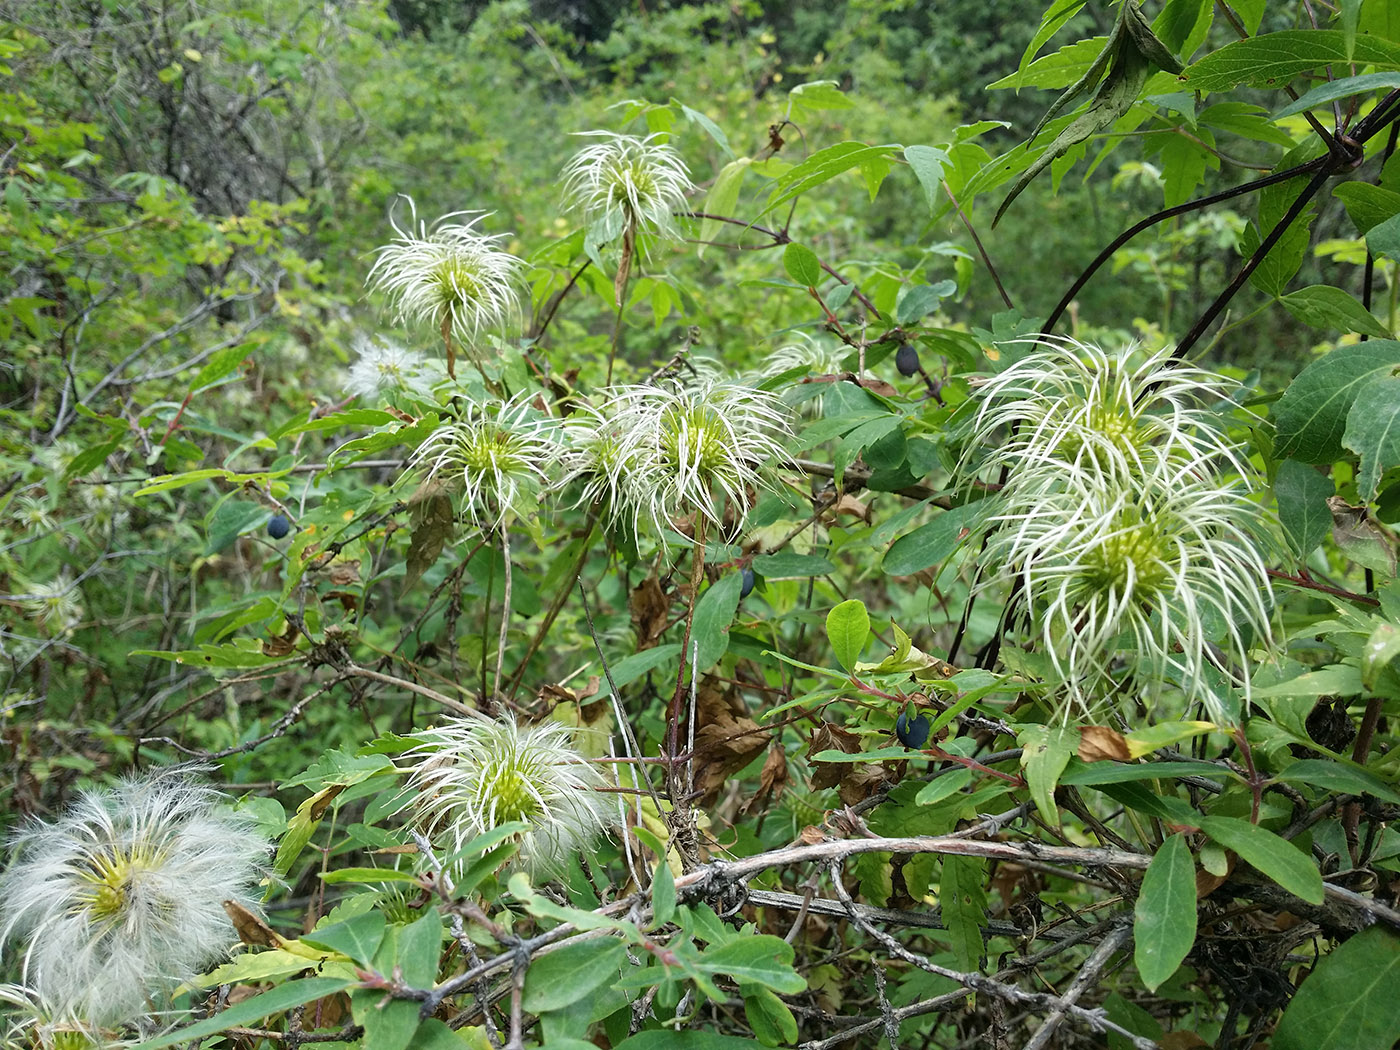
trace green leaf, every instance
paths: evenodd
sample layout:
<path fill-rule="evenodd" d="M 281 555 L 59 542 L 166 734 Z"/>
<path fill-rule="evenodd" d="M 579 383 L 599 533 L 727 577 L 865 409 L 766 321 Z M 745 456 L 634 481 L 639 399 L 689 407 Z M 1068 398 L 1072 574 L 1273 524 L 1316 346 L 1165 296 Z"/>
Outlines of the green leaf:
<path fill-rule="evenodd" d="M 612 681 L 620 689 L 645 675 L 678 656 L 681 647 L 679 643 L 670 643 L 632 654 L 615 662 L 608 662 Z M 606 677 L 601 684 L 599 693 L 589 699 L 596 701 L 608 697 L 612 691 Z"/>
<path fill-rule="evenodd" d="M 1338 30 L 1309 30 L 1280 31 L 1233 42 L 1207 56 L 1187 69 L 1182 76 L 1186 90 L 1207 92 L 1227 90 L 1241 84 L 1257 87 L 1280 87 L 1299 74 L 1318 69 L 1330 63 L 1343 67 L 1353 61 L 1359 65 L 1374 65 L 1385 68 L 1400 68 L 1400 45 L 1369 37 L 1357 39 L 1353 55 L 1348 56 L 1344 34 Z"/>
<path fill-rule="evenodd" d="M 1400 193 L 1385 187 L 1358 181 L 1342 183 L 1334 189 L 1333 196 L 1342 201 L 1350 218 L 1360 233 L 1364 234 L 1400 213 Z"/>
<path fill-rule="evenodd" d="M 1368 249 L 1374 255 L 1400 261 L 1400 215 L 1396 215 L 1370 229 L 1365 236 Z"/>
<path fill-rule="evenodd" d="M 689 1030 L 685 1031 L 675 1031 L 668 1029 L 655 1029 L 638 1033 L 615 1045 L 615 1050 L 757 1050 L 762 1045 L 750 1039 L 711 1032 Z"/>
<path fill-rule="evenodd" d="M 301 938 L 304 943 L 317 947 L 339 952 L 364 966 L 370 965 L 383 940 L 387 926 L 385 916 L 375 909 L 343 921 L 312 931 Z"/>
<path fill-rule="evenodd" d="M 398 882 L 405 883 L 418 883 L 418 877 L 411 872 L 384 868 L 360 867 L 351 867 L 324 872 L 319 875 L 326 884 L 352 883 L 357 884 L 373 884 Z"/>
<path fill-rule="evenodd" d="M 1183 834 L 1175 834 L 1166 840 L 1153 858 L 1142 881 L 1134 915 L 1134 959 L 1141 978 L 1149 991 L 1154 991 L 1175 973 L 1194 944 L 1197 928 L 1197 901 L 1194 864 Z"/>
<path fill-rule="evenodd" d="M 1201 818 L 1199 825 L 1202 831 L 1221 845 L 1233 851 L 1263 874 L 1273 879 L 1284 889 L 1310 903 L 1320 904 L 1325 896 L 1320 872 L 1309 856 L 1288 841 L 1259 826 L 1238 818 L 1210 816 Z"/>
<path fill-rule="evenodd" d="M 676 909 L 676 889 L 673 876 L 667 861 L 663 858 L 658 864 L 654 873 L 651 889 L 652 895 L 653 919 L 651 928 L 657 928 L 666 925 L 673 920 Z"/>
<path fill-rule="evenodd" d="M 1400 627 L 1388 622 L 1378 624 L 1368 639 L 1362 653 L 1361 666 L 1363 686 L 1369 691 L 1374 691 L 1379 676 L 1400 653 Z"/>
<path fill-rule="evenodd" d="M 707 950 L 700 956 L 700 964 L 706 971 L 727 974 L 737 980 L 754 982 L 768 987 L 779 993 L 796 994 L 806 990 L 807 981 L 792 968 L 794 948 L 781 938 L 771 935 L 758 935 L 738 939 Z"/>
<path fill-rule="evenodd" d="M 896 322 L 901 325 L 910 325 L 916 323 L 935 309 L 943 299 L 954 294 L 958 289 L 955 281 L 946 279 L 933 285 L 914 285 L 904 291 L 897 302 L 896 313 Z"/>
<path fill-rule="evenodd" d="M 1392 333 L 1361 303 L 1343 289 L 1329 285 L 1314 285 L 1282 296 L 1280 302 L 1296 319 L 1312 327 L 1364 334 L 1383 339 L 1392 339 Z"/>
<path fill-rule="evenodd" d="M 1299 782 L 1332 791 L 1353 795 L 1368 794 L 1387 802 L 1400 803 L 1400 793 L 1368 771 L 1342 762 L 1319 759 L 1307 759 L 1294 762 L 1279 773 L 1275 779 L 1285 782 Z"/>
<path fill-rule="evenodd" d="M 948 930 L 952 950 L 961 968 L 968 971 L 980 970 L 985 949 L 982 930 L 987 925 L 986 862 L 978 858 L 946 855 L 941 860 L 942 876 L 939 886 L 940 914 Z"/>
<path fill-rule="evenodd" d="M 863 603 L 856 599 L 850 599 L 835 606 L 828 614 L 826 622 L 826 631 L 836 659 L 848 671 L 853 670 L 868 640 L 870 631 L 870 619 Z"/>
<path fill-rule="evenodd" d="M 523 1005 L 526 1010 L 534 1014 L 564 1008 L 590 995 L 603 985 L 618 978 L 621 969 L 626 963 L 626 945 L 612 936 L 582 940 L 572 940 L 556 950 L 535 956 L 531 962 L 525 978 Z"/>
<path fill-rule="evenodd" d="M 935 213 L 937 199 L 945 171 L 951 163 L 951 158 L 944 150 L 926 145 L 912 145 L 904 148 L 904 157 L 921 185 L 927 205 L 931 214 Z"/>
<path fill-rule="evenodd" d="M 750 986 L 744 990 L 745 1016 L 758 1041 L 768 1048 L 794 1044 L 800 1032 L 793 1013 L 780 998 L 767 988 Z"/>
<path fill-rule="evenodd" d="M 1270 1042 L 1271 1050 L 1370 1050 L 1391 1045 L 1400 1029 L 1400 937 L 1377 925 L 1355 935 L 1325 956 L 1297 990 L 1284 1012 Z"/>
<path fill-rule="evenodd" d="M 811 249 L 797 242 L 791 242 L 784 248 L 783 261 L 787 273 L 799 284 L 812 288 L 821 282 L 822 274 L 819 259 Z"/>
<path fill-rule="evenodd" d="M 1330 533 L 1333 522 L 1326 500 L 1335 494 L 1335 486 L 1330 477 L 1297 460 L 1287 459 L 1280 463 L 1275 475 L 1274 492 L 1280 521 L 1294 553 L 1300 558 L 1306 557 L 1322 543 Z"/>
<path fill-rule="evenodd" d="M 1253 691 L 1253 695 L 1260 698 L 1277 696 L 1294 697 L 1337 695 L 1343 696 L 1359 694 L 1363 691 L 1359 668 L 1348 664 L 1334 664 L 1262 688 L 1256 687 Z"/>
<path fill-rule="evenodd" d="M 790 552 L 779 552 L 774 554 L 755 556 L 750 564 L 754 572 L 768 579 L 801 578 L 826 575 L 837 570 L 835 565 L 826 558 L 818 555 L 803 555 Z"/>
<path fill-rule="evenodd" d="M 1342 439 L 1346 428 L 1348 415 L 1360 391 L 1378 379 L 1391 375 L 1400 365 L 1400 343 L 1392 340 L 1373 340 L 1362 344 L 1340 347 L 1303 369 L 1274 406 L 1273 415 L 1278 434 L 1275 452 L 1279 456 L 1316 464 L 1331 463 L 1344 455 Z"/>
<path fill-rule="evenodd" d="M 1357 475 L 1357 486 L 1362 499 L 1370 501 L 1375 499 L 1381 477 L 1386 471 L 1400 463 L 1400 377 L 1390 375 L 1374 379 L 1359 391 L 1348 414 L 1342 443 L 1360 456 L 1360 469 Z"/>
<path fill-rule="evenodd" d="M 1160 749 L 1217 729 L 1213 723 L 1202 721 L 1189 721 L 1183 720 L 1152 725 L 1128 733 L 1124 738 L 1130 754 L 1134 758 L 1142 757 Z"/>
<path fill-rule="evenodd" d="M 906 576 L 940 564 L 955 552 L 985 509 L 979 501 L 941 512 L 937 517 L 897 540 L 891 546 L 882 559 L 881 570 L 889 576 Z"/>
<path fill-rule="evenodd" d="M 136 1045 L 130 1050 L 159 1050 L 182 1043 L 200 1040 L 234 1027 L 240 1027 L 343 990 L 353 982 L 348 979 L 322 977 L 291 981 L 242 1002 L 207 1019 L 187 1027 L 173 1029 Z"/>
<path fill-rule="evenodd" d="M 717 176 L 705 200 L 702 211 L 709 214 L 729 216 L 735 211 L 744 179 L 752 162 L 751 158 L 742 157 L 727 163 Z M 723 226 L 730 225 L 715 219 L 706 219 L 702 221 L 699 239 L 703 242 L 715 241 Z M 703 256 L 707 243 L 701 243 L 698 254 Z"/>
<path fill-rule="evenodd" d="M 1273 119 L 1278 120 L 1322 106 L 1337 100 L 1372 91 L 1387 90 L 1400 87 L 1400 73 L 1373 73 L 1353 76 L 1327 82 L 1307 92 L 1289 105 L 1274 114 Z"/>
<path fill-rule="evenodd" d="M 898 144 L 871 146 L 861 142 L 848 141 L 825 148 L 785 172 L 776 181 L 769 200 L 760 215 L 765 214 L 845 172 L 888 157 L 894 151 L 901 148 Z"/>
<path fill-rule="evenodd" d="M 741 573 L 731 572 L 720 578 L 703 594 L 695 606 L 691 638 L 692 647 L 699 653 L 695 658 L 695 673 L 702 673 L 715 664 L 727 651 L 729 643 L 729 629 L 738 607 L 742 585 Z M 682 663 L 689 665 L 689 654 L 682 654 Z"/>
<path fill-rule="evenodd" d="M 705 131 L 727 156 L 733 157 L 733 151 L 723 130 L 712 120 L 706 115 L 672 99 L 672 103 L 680 106 L 682 112 L 686 119 L 695 124 Z"/>
<path fill-rule="evenodd" d="M 1059 777 L 1078 746 L 1080 733 L 1077 728 L 1030 725 L 1021 730 L 1017 738 L 1023 750 L 1021 762 L 1031 794 L 1043 818 L 1054 826 L 1060 824 L 1060 815 L 1053 796 Z"/>
<path fill-rule="evenodd" d="M 1055 0 L 1043 15 L 1039 26 L 1024 50 L 1018 64 L 1018 73 L 1023 74 L 1042 47 L 1062 28 L 1064 24 L 1085 6 L 1085 0 Z"/>
<path fill-rule="evenodd" d="M 1233 775 L 1227 768 L 1206 762 L 1188 761 L 1147 762 L 1131 764 L 1104 761 L 1084 763 L 1074 759 L 1067 772 L 1061 776 L 1059 784 L 1089 786 L 1145 780 L 1168 779 L 1183 776 L 1204 776 L 1229 777 Z"/>
<path fill-rule="evenodd" d="M 854 102 L 841 91 L 836 80 L 822 80 L 802 84 L 795 87 L 789 92 L 790 99 L 804 108 L 815 111 L 849 109 L 854 107 Z"/>

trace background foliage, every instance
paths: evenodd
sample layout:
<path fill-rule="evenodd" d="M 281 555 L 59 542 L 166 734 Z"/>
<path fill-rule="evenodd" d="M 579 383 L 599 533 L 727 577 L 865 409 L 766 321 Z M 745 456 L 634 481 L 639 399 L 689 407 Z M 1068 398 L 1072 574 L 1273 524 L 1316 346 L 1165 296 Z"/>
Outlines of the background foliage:
<path fill-rule="evenodd" d="M 1400 514 L 1397 268 L 1400 257 L 1400 14 L 1391 2 L 1146 1 L 1109 3 L 780 4 L 339 3 L 0 1 L 0 233 L 7 247 L 0 289 L 0 793 L 9 823 L 58 812 L 77 789 L 132 768 L 198 761 L 278 840 L 265 909 L 279 946 L 245 953 L 187 996 L 192 1027 L 143 1036 L 153 1048 L 242 1027 L 244 1042 L 368 1045 L 728 1046 L 841 1044 L 1375 1047 L 1400 1036 L 1395 742 L 1400 616 L 1393 523 Z M 1122 706 L 1091 731 L 1058 715 L 1040 687 L 1046 667 L 1001 617 L 1013 597 L 979 556 L 979 489 L 958 479 L 968 399 L 1042 330 L 1106 345 L 1168 346 L 1230 378 L 1216 417 L 1267 483 L 1259 497 L 1274 522 L 1275 646 L 1256 641 L 1251 703 L 1236 727 Z M 756 378 L 774 350 L 806 339 L 821 363 L 766 378 L 800 420 L 778 482 L 753 496 L 745 528 L 694 550 L 610 533 L 561 492 L 509 534 L 510 598 L 501 542 L 460 522 L 429 527 L 401 467 L 456 396 L 527 390 L 549 416 L 597 395 L 612 359 L 627 382 L 694 367 Z M 394 754 L 454 702 L 618 734 L 620 710 L 649 758 L 665 756 L 673 695 L 683 700 L 697 739 L 617 832 L 563 883 L 533 887 L 488 839 L 454 895 L 407 860 Z M 524 336 L 507 338 L 484 379 L 464 368 L 430 395 L 355 399 L 345 381 L 363 339 L 385 338 L 436 354 L 435 333 L 395 330 L 362 287 L 375 249 L 407 214 L 406 194 L 424 219 L 472 208 L 530 265 Z M 559 174 L 584 130 L 668 134 L 697 182 L 685 244 L 638 261 L 617 310 L 614 256 L 587 265 L 585 231 L 559 198 Z M 905 708 L 932 731 L 909 748 L 893 732 Z M 681 644 L 692 630 L 705 655 L 692 684 Z"/>

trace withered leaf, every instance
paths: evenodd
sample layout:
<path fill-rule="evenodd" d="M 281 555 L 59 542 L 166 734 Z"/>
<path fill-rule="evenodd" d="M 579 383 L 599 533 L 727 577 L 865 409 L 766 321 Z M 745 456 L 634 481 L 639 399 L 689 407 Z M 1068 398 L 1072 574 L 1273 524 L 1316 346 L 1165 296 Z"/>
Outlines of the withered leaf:
<path fill-rule="evenodd" d="M 345 587 L 360 582 L 359 567 L 360 563 L 359 559 L 347 559 L 334 562 L 330 568 L 328 575 L 330 582 L 337 587 Z"/>
<path fill-rule="evenodd" d="M 844 516 L 857 518 L 867 525 L 871 523 L 871 508 L 864 502 L 849 494 L 844 494 L 828 509 L 828 514 L 833 518 Z"/>
<path fill-rule="evenodd" d="M 455 526 L 455 514 L 450 499 L 443 493 L 440 485 L 432 481 L 421 486 L 408 501 L 412 533 L 408 552 L 402 593 L 407 593 L 437 559 L 446 543 L 452 536 Z"/>
<path fill-rule="evenodd" d="M 246 945 L 255 946 L 276 947 L 280 942 L 278 935 L 250 910 L 233 900 L 224 900 L 221 904 L 232 922 L 241 942 Z"/>
<path fill-rule="evenodd" d="M 660 580 L 653 572 L 633 589 L 628 599 L 634 629 L 636 633 L 638 651 L 654 647 L 669 623 L 670 601 Z"/>
<path fill-rule="evenodd" d="M 722 688 L 712 678 L 706 677 L 701 681 L 697 694 L 697 725 L 693 761 L 696 788 L 704 800 L 713 799 L 727 778 L 745 767 L 767 747 L 772 737 L 770 732 L 761 728 L 749 715 L 738 690 L 732 687 Z"/>
<path fill-rule="evenodd" d="M 886 785 L 896 783 L 902 778 L 907 762 L 900 761 L 891 763 L 856 763 L 847 765 L 848 771 L 838 784 L 838 794 L 845 806 L 853 806 L 882 790 Z"/>
<path fill-rule="evenodd" d="M 837 750 L 849 754 L 856 754 L 862 750 L 859 736 L 831 722 L 823 722 L 813 734 L 812 741 L 806 753 L 808 758 L 827 750 Z M 835 786 L 849 767 L 844 763 L 813 762 L 812 789 L 821 790 Z"/>
<path fill-rule="evenodd" d="M 1332 533 L 1338 548 L 1350 559 L 1363 567 L 1394 576 L 1397 570 L 1396 536 L 1372 515 L 1366 504 L 1351 506 L 1340 496 L 1332 496 L 1326 501 L 1334 523 Z"/>
<path fill-rule="evenodd" d="M 345 790 L 348 785 L 340 784 L 332 784 L 325 788 L 316 795 L 308 813 L 310 820 L 319 821 L 334 799 Z"/>
<path fill-rule="evenodd" d="M 1086 763 L 1108 760 L 1128 762 L 1132 757 L 1125 738 L 1112 728 L 1103 726 L 1086 726 L 1081 729 L 1081 737 L 1077 756 Z"/>
<path fill-rule="evenodd" d="M 264 640 L 261 647 L 264 655 L 273 658 L 285 657 L 294 651 L 299 637 L 299 629 L 294 625 L 290 623 L 283 634 L 271 640 Z"/>

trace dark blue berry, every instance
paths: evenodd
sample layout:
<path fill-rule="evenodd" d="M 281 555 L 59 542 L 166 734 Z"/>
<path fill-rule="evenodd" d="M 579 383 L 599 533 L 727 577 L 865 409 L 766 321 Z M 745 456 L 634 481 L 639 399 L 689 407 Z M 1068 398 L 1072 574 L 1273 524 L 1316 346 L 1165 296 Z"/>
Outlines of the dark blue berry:
<path fill-rule="evenodd" d="M 896 368 L 901 375 L 907 377 L 913 376 L 919 373 L 921 369 L 921 362 L 917 351 L 913 345 L 907 342 L 901 344 L 896 352 L 895 359 Z"/>
<path fill-rule="evenodd" d="M 742 583 L 740 596 L 741 600 L 749 595 L 753 589 L 755 584 L 755 575 L 751 567 L 746 567 L 742 569 L 741 578 Z"/>
<path fill-rule="evenodd" d="M 274 539 L 280 540 L 288 534 L 291 528 L 289 521 L 284 515 L 278 514 L 274 514 L 269 520 L 267 524 L 267 532 Z"/>
<path fill-rule="evenodd" d="M 930 722 L 926 714 L 920 714 L 911 721 L 907 710 L 901 712 L 896 721 L 896 734 L 899 740 L 907 747 L 915 749 L 922 748 L 927 742 L 930 732 Z"/>

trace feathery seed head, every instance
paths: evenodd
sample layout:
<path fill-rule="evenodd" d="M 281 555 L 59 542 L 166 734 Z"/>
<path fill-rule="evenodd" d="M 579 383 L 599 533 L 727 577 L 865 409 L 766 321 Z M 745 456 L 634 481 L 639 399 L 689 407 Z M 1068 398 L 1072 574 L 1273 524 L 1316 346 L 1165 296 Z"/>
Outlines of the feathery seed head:
<path fill-rule="evenodd" d="M 693 386 L 646 386 L 614 387 L 602 392 L 609 406 L 604 434 L 609 456 L 628 469 L 600 491 L 611 499 L 613 519 L 631 523 L 634 529 L 645 520 L 661 535 L 678 519 L 695 512 L 717 525 L 722 522 L 720 497 L 741 512 L 746 507 L 747 489 L 763 484 L 762 466 L 785 453 L 783 443 L 790 433 L 787 406 L 775 395 L 735 383 L 705 381 Z"/>
<path fill-rule="evenodd" d="M 1048 348 L 1031 354 L 976 386 L 982 403 L 972 424 L 975 439 L 986 440 L 1002 427 L 1015 427 L 1014 438 L 1000 443 L 988 465 L 1012 464 L 1015 471 L 1029 456 L 1033 461 L 1135 472 L 1145 460 L 1167 455 L 1189 462 L 1220 462 L 1243 477 L 1251 475 L 1214 414 L 1206 406 L 1228 397 L 1227 380 L 1204 370 L 1174 363 L 1168 347 L 1149 353 L 1131 346 L 1114 353 L 1070 339 L 1050 341 L 1041 336 L 1037 341 Z"/>
<path fill-rule="evenodd" d="M 673 212 L 688 210 L 686 195 L 693 188 L 686 165 L 659 133 L 643 137 L 594 130 L 580 135 L 599 140 L 579 151 L 562 172 L 565 196 L 583 214 L 585 222 L 616 216 L 621 229 L 649 230 L 665 239 L 678 239 Z"/>
<path fill-rule="evenodd" d="M 1233 723 L 1238 717 L 1213 684 L 1210 654 L 1217 642 L 1236 668 L 1247 665 L 1251 640 L 1269 638 L 1272 600 L 1264 555 L 1274 544 L 1260 507 L 1250 499 L 1247 461 L 1199 401 L 1222 397 L 1224 380 L 1193 368 L 1175 373 L 1164 350 L 1133 366 L 1127 356 L 1074 344 L 1025 358 L 980 388 L 984 401 L 972 427 L 979 440 L 1014 425 L 987 462 L 1010 468 L 982 557 L 985 564 L 1004 566 L 1018 577 L 1032 640 L 1045 650 L 1055 670 L 1060 718 L 1089 717 L 1127 691 L 1156 706 L 1173 683 L 1192 701 L 1200 699 L 1216 723 Z M 1242 476 L 1231 481 L 1221 474 L 1226 468 Z"/>
<path fill-rule="evenodd" d="M 522 728 L 510 717 L 502 719 L 459 719 L 416 735 L 421 744 L 406 754 L 414 761 L 407 771 L 415 820 L 429 838 L 452 855 L 477 836 L 511 822 L 522 821 L 529 827 L 518 835 L 520 863 L 533 874 L 557 875 L 579 850 L 588 847 L 615 818 L 604 797 L 594 789 L 605 785 L 604 776 L 573 747 L 568 728 L 551 722 Z"/>
<path fill-rule="evenodd" d="M 167 772 L 133 777 L 110 789 L 85 792 L 67 814 L 52 824 L 35 821 L 17 834 L 18 859 L 0 878 L 0 942 L 24 940 L 23 977 L 52 1017 L 88 1026 L 110 1027 L 137 1019 L 208 964 L 223 956 L 236 936 L 222 905 L 228 899 L 252 908 L 248 892 L 266 855 L 266 844 L 246 820 L 221 806 L 222 795 L 185 777 Z"/>
<path fill-rule="evenodd" d="M 403 390 L 425 395 L 430 391 L 426 363 L 422 355 L 387 341 L 357 335 L 354 342 L 357 359 L 351 367 L 345 386 L 346 392 L 352 396 L 377 397 Z"/>
<path fill-rule="evenodd" d="M 421 471 L 425 481 L 439 480 L 461 490 L 463 497 L 463 510 L 479 528 L 486 531 L 500 529 L 511 519 L 530 514 L 559 454 L 553 420 L 540 416 L 526 397 L 510 401 L 473 404 L 461 419 L 441 424 L 415 452 L 409 469 Z"/>
<path fill-rule="evenodd" d="M 407 231 L 391 220 L 396 236 L 393 243 L 381 247 L 365 282 L 388 297 L 397 322 L 421 322 L 444 334 L 450 333 L 470 349 L 485 330 L 511 322 L 520 311 L 518 287 L 524 263 L 498 247 L 506 235 L 486 235 L 475 229 L 486 213 L 458 212 L 442 217 L 432 226 L 419 222 L 416 233 L 411 220 Z M 447 221 L 465 215 L 463 222 Z M 416 219 L 411 198 L 408 206 Z"/>
<path fill-rule="evenodd" d="M 66 634 L 75 628 L 82 619 L 81 591 L 65 570 L 53 580 L 44 584 L 29 584 L 27 593 L 21 600 L 27 611 L 53 636 Z"/>

